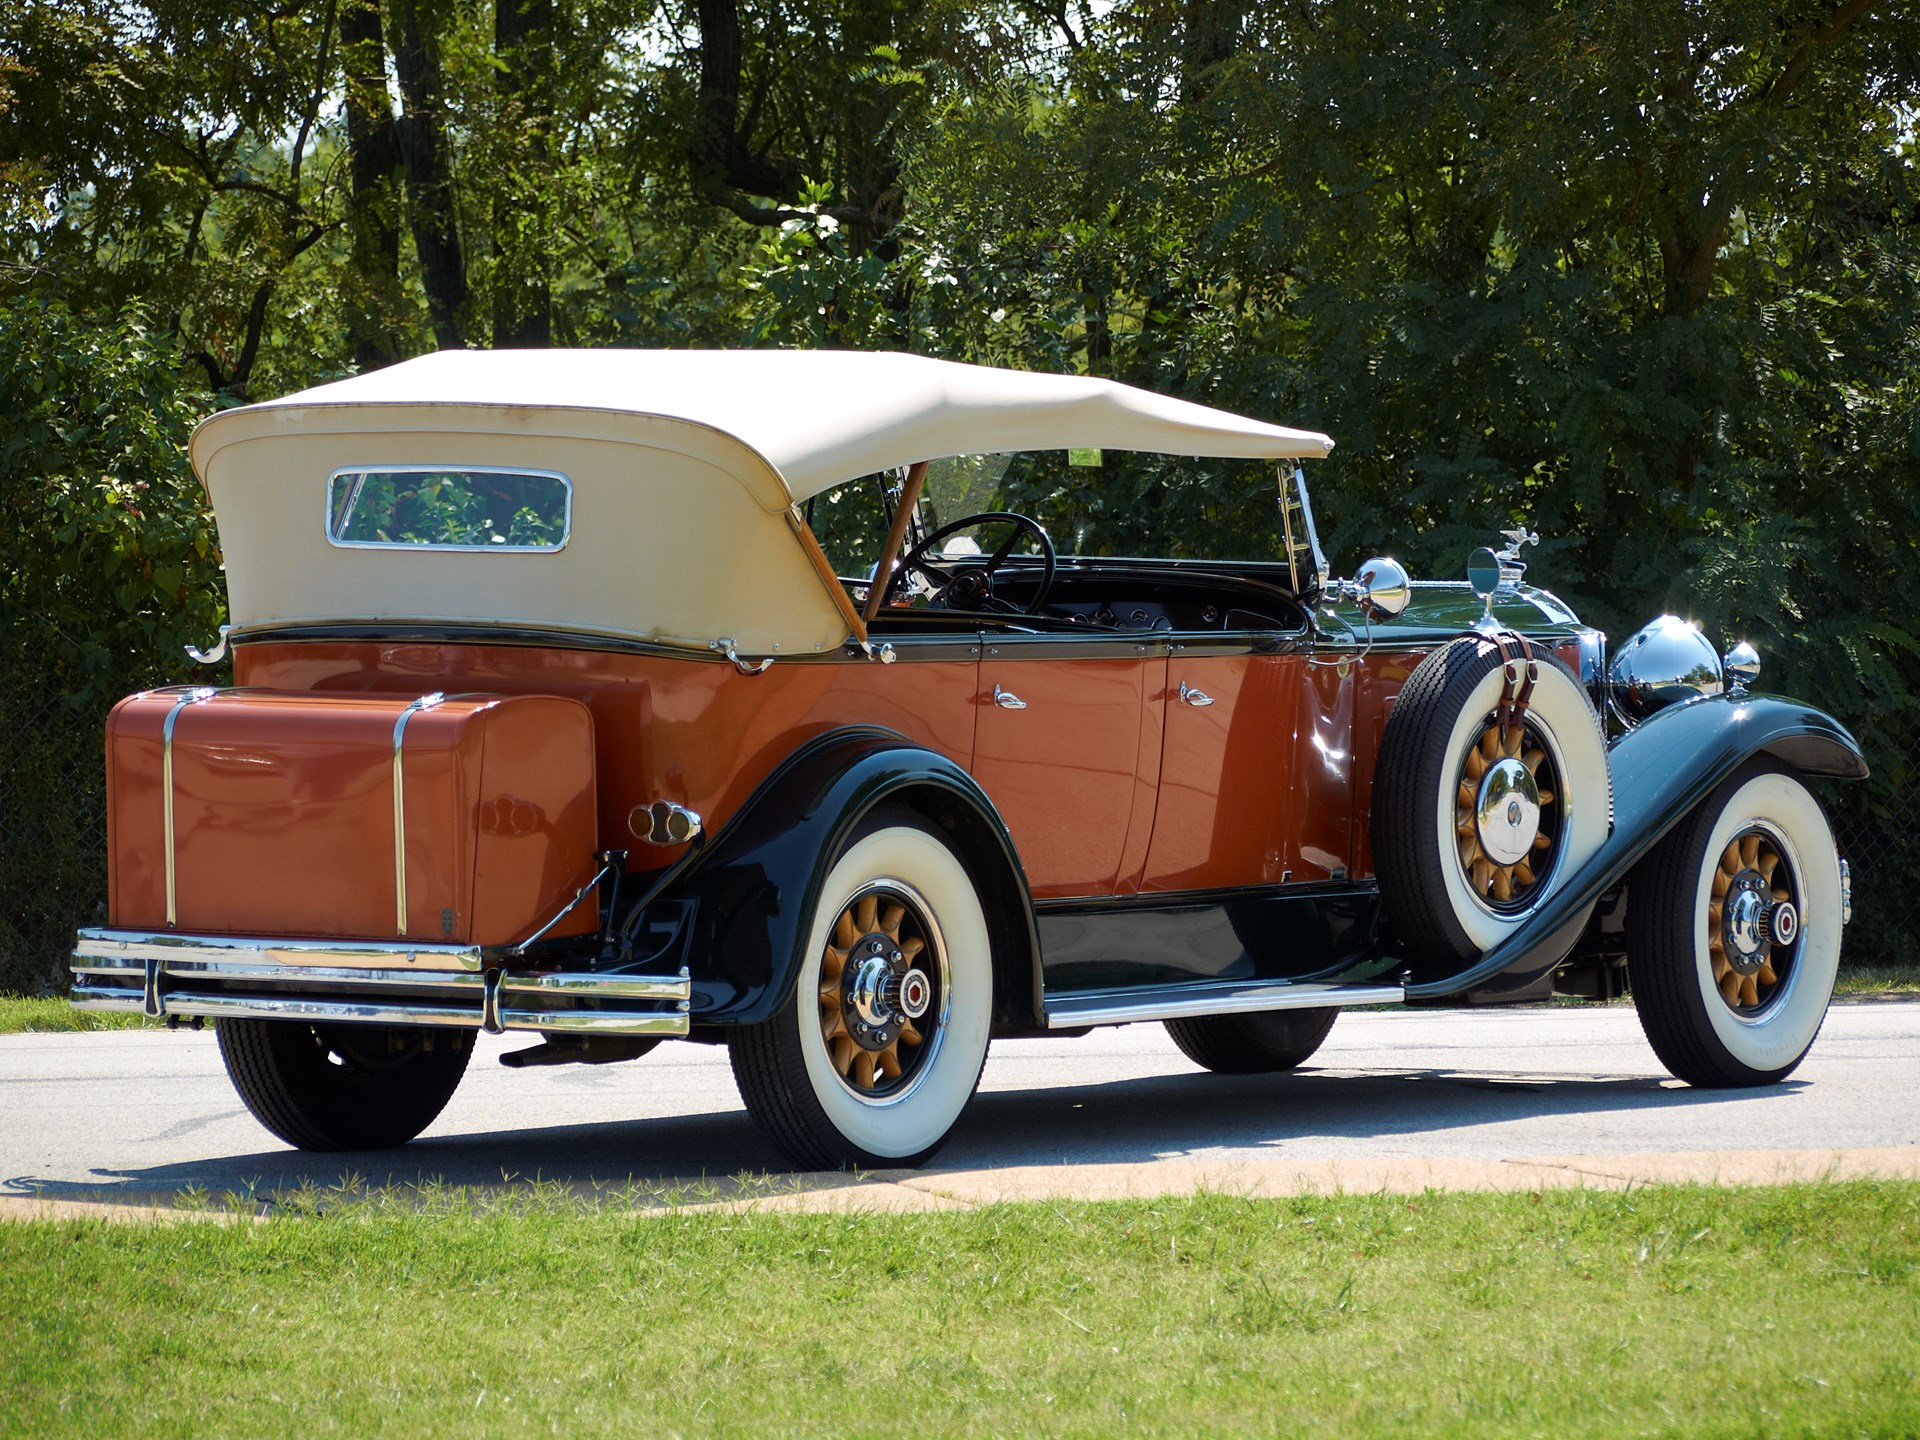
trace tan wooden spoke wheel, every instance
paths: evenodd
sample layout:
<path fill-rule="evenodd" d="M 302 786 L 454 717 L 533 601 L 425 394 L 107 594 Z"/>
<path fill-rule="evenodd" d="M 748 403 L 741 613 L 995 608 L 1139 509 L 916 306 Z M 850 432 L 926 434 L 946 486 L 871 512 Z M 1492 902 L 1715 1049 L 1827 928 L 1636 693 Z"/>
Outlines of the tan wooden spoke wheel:
<path fill-rule="evenodd" d="M 1493 642 L 1477 636 L 1436 649 L 1416 665 L 1387 714 L 1374 773 L 1368 831 L 1387 921 L 1404 958 L 1439 975 L 1498 946 L 1536 914 L 1555 888 L 1597 852 L 1610 832 L 1611 786 L 1605 741 L 1585 690 L 1554 653 L 1537 646 L 1532 699 L 1516 723 L 1499 724 L 1511 673 Z M 1552 942 L 1571 946 L 1580 933 L 1581 915 L 1570 915 Z"/>
<path fill-rule="evenodd" d="M 909 898 L 882 883 L 856 896 L 841 911 L 830 930 L 821 965 L 818 993 L 819 1023 L 833 1069 L 857 1094 L 884 1095 L 909 1078 L 928 1037 L 921 1028 L 938 1022 L 937 974 L 919 963 L 928 950 L 931 925 Z"/>
<path fill-rule="evenodd" d="M 1797 771 L 1764 753 L 1749 760 L 1704 798 L 1638 863 L 1628 878 L 1626 932 L 1630 988 L 1647 1040 L 1673 1075 L 1697 1086 L 1741 1086 L 1776 1082 L 1792 1072 L 1812 1045 L 1828 1008 L 1842 943 L 1843 895 L 1840 862 L 1825 815 Z"/>
<path fill-rule="evenodd" d="M 1476 900 L 1496 909 L 1526 906 L 1551 868 L 1559 825 L 1560 785 L 1556 766 L 1541 738 L 1525 720 L 1503 726 L 1492 715 L 1462 761 L 1455 801 L 1455 834 L 1460 867 Z"/>
<path fill-rule="evenodd" d="M 736 1027 L 727 1038 L 734 1075 L 754 1121 L 799 1165 L 812 1169 L 920 1164 L 938 1149 L 974 1093 L 989 1045 L 994 1006 L 993 933 L 972 872 L 942 831 L 903 805 L 884 804 L 866 817 L 821 882 L 811 909 L 794 989 L 779 1011 L 762 1022 Z"/>
<path fill-rule="evenodd" d="M 1726 1004 L 1738 1013 L 1755 1013 L 1769 1004 L 1791 965 L 1799 937 L 1800 902 L 1796 894 L 1793 871 L 1775 837 L 1756 827 L 1730 841 L 1721 853 L 1711 883 L 1705 917 L 1708 953 L 1713 980 Z"/>

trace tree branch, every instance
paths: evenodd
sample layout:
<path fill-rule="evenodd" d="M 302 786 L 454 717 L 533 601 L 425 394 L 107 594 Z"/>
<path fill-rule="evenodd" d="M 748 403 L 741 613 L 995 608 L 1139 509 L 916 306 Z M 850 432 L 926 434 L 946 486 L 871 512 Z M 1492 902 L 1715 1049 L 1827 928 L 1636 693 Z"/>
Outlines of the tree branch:
<path fill-rule="evenodd" d="M 306 145 L 320 108 L 328 82 L 330 68 L 329 64 L 336 25 L 337 0 L 328 0 L 322 20 L 322 32 L 318 54 L 315 59 L 314 80 L 292 149 L 289 167 L 290 184 L 294 194 L 298 195 Z"/>
<path fill-rule="evenodd" d="M 1762 108 L 1772 107 L 1788 98 L 1804 79 L 1811 66 L 1815 51 L 1836 41 L 1874 9 L 1879 0 L 1847 0 L 1833 11 L 1826 23 L 1811 33 L 1790 55 L 1782 69 L 1755 98 L 1755 104 Z"/>

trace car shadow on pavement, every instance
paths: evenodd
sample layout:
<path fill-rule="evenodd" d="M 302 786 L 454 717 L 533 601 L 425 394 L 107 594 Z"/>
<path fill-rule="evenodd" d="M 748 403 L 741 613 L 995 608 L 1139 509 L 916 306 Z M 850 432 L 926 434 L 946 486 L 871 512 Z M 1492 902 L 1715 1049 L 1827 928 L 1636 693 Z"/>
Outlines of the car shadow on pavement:
<path fill-rule="evenodd" d="M 1121 1164 L 1190 1158 L 1314 1160 L 1334 1156 L 1465 1156 L 1484 1159 L 1611 1147 L 1583 1142 L 1583 1119 L 1654 1109 L 1680 1112 L 1773 1103 L 1804 1087 L 1800 1081 L 1745 1091 L 1698 1090 L 1647 1075 L 1592 1077 L 1499 1075 L 1443 1069 L 1306 1070 L 1267 1076 L 1161 1075 L 1070 1086 L 982 1091 L 927 1172 Z M 715 1113 L 426 1137 L 398 1150 L 320 1154 L 274 1149 L 143 1168 L 96 1169 L 91 1182 L 0 1181 L 0 1192 L 56 1199 L 175 1204 L 186 1198 L 269 1197 L 359 1192 L 393 1187 L 429 1193 L 451 1187 L 531 1194 L 544 1186 L 641 1206 L 846 1187 L 866 1178 L 843 1173 L 795 1173 L 741 1110 Z M 1566 1141 L 1559 1147 L 1524 1139 L 1502 1147 L 1421 1140 L 1472 1127 L 1545 1121 Z M 1698 1150 L 1726 1144 L 1725 1124 L 1703 1113 L 1685 1128 L 1698 1131 Z"/>

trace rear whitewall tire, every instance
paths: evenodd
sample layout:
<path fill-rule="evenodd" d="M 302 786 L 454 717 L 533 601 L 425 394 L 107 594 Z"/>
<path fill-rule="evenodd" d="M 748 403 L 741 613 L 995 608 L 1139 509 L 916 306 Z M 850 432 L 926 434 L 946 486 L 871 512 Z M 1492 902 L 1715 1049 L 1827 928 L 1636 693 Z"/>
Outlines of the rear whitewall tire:
<path fill-rule="evenodd" d="M 982 902 L 963 863 L 946 842 L 908 810 L 881 811 L 833 864 L 816 903 L 793 998 L 762 1025 L 742 1027 L 729 1038 L 735 1075 L 750 1114 L 793 1160 L 809 1168 L 900 1167 L 922 1164 L 944 1141 L 977 1088 L 987 1052 L 993 1009 L 993 971 L 990 932 Z M 890 885 L 926 911 L 934 960 L 933 1008 L 921 1020 L 931 1052 L 918 1057 L 898 1088 L 871 1096 L 836 1068 L 822 1025 L 819 996 L 830 936 L 840 915 L 865 892 Z"/>

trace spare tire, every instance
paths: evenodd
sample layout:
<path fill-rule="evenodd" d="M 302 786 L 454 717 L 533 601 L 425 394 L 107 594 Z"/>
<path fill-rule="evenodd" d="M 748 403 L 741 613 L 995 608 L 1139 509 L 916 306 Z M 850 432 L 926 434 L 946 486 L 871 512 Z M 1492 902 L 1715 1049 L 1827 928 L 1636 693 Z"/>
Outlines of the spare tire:
<path fill-rule="evenodd" d="M 1431 654 L 1415 669 L 1394 703 L 1384 726 L 1372 793 L 1371 845 L 1384 905 L 1402 954 L 1415 963 L 1450 965 L 1476 958 L 1504 940 L 1562 882 L 1596 852 L 1611 830 L 1612 798 L 1605 739 L 1597 716 L 1576 678 L 1557 658 L 1536 645 L 1537 679 L 1520 723 L 1501 726 L 1497 711 L 1508 684 L 1498 647 L 1488 639 L 1462 638 Z"/>

